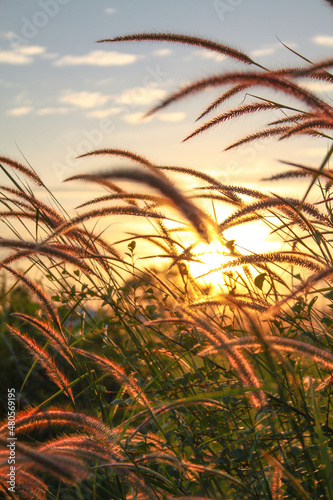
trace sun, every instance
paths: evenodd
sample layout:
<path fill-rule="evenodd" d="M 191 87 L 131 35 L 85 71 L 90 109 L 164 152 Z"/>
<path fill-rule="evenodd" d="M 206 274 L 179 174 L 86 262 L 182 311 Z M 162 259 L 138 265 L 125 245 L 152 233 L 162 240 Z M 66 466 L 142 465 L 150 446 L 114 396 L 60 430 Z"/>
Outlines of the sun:
<path fill-rule="evenodd" d="M 190 261 L 188 267 L 189 273 L 195 280 L 202 280 L 204 284 L 217 285 L 221 280 L 221 271 L 218 269 L 229 260 L 231 260 L 228 249 L 220 240 L 214 240 L 209 244 L 201 242 L 196 245 L 192 250 L 192 255 L 194 260 Z M 211 272 L 216 269 L 216 272 Z"/>
<path fill-rule="evenodd" d="M 209 245 L 201 242 L 194 246 L 191 252 L 194 260 L 189 261 L 188 268 L 189 274 L 195 279 L 203 284 L 212 286 L 219 289 L 224 282 L 223 276 L 226 271 L 220 270 L 221 266 L 235 259 L 235 255 L 230 251 L 234 248 L 238 255 L 248 255 L 254 253 L 262 253 L 275 251 L 281 249 L 281 242 L 275 239 L 270 236 L 270 228 L 262 222 L 256 222 L 245 225 L 233 227 L 225 231 L 222 238 L 213 240 Z M 243 274 L 242 268 L 237 267 L 237 272 Z"/>

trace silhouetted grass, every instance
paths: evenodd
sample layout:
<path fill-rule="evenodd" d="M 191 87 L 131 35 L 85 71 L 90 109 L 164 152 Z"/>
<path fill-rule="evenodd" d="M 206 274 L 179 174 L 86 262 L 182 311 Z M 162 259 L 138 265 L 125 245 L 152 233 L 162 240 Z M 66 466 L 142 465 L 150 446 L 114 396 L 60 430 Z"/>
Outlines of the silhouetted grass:
<path fill-rule="evenodd" d="M 10 353 L 20 352 L 17 341 L 23 343 L 33 360 L 22 369 L 20 358 L 15 361 L 21 377 L 16 425 L 17 444 L 16 493 L 12 498 L 151 499 L 163 498 L 270 499 L 294 498 L 333 499 L 331 387 L 333 364 L 332 339 L 333 330 L 332 175 L 328 164 L 333 151 L 332 145 L 319 168 L 289 163 L 294 169 L 270 178 L 310 177 L 309 188 L 297 198 L 287 198 L 249 187 L 225 185 L 207 173 L 179 166 L 156 165 L 139 154 L 114 148 L 92 151 L 83 156 L 125 157 L 137 166 L 75 176 L 67 181 L 95 182 L 107 193 L 81 205 L 85 212 L 70 218 L 58 204 L 38 201 L 27 181 L 31 181 L 48 190 L 31 168 L 1 156 L 1 167 L 14 183 L 14 187 L 1 186 L 2 218 L 12 236 L 0 239 L 0 247 L 6 252 L 0 264 L 9 281 L 8 292 L 1 293 L 6 321 L 1 330 Z M 250 136 L 237 140 L 229 149 L 268 135 L 284 140 L 298 133 L 333 139 L 328 133 L 333 124 L 333 106 L 297 84 L 298 77 L 332 82 L 332 60 L 285 70 L 267 70 L 239 51 L 209 40 L 181 35 L 145 34 L 113 38 L 105 42 L 161 41 L 185 43 L 221 53 L 258 68 L 204 78 L 173 93 L 147 114 L 209 87 L 221 87 L 222 94 L 200 115 L 200 119 L 233 96 L 257 85 L 297 99 L 300 109 L 264 99 L 223 112 L 188 135 L 187 140 L 225 121 L 256 112 L 282 110 L 288 115 Z M 229 227 L 241 227 L 256 221 L 264 222 L 285 247 L 281 251 L 246 253 L 224 234 Z M 19 311 L 8 319 L 6 304 L 18 286 L 29 289 L 30 303 L 40 302 L 40 311 Z M 94 219 L 121 220 L 132 220 L 132 233 L 108 236 L 87 222 Z M 0 434 L 0 489 L 6 495 L 8 464 L 6 407 Z M 215 268 L 196 247 L 200 242 L 220 244 L 223 262 Z M 174 172 L 195 183 L 192 194 L 186 196 L 173 179 Z M 191 271 L 191 263 L 206 260 L 209 267 L 196 279 Z M 41 390 L 36 390 L 34 375 L 38 365 L 42 368 Z M 215 287 L 202 281 L 214 273 L 220 275 Z M 25 182 L 15 181 L 9 169 L 18 170 Z M 134 224 L 138 217 L 147 227 L 139 232 Z M 226 205 L 234 211 L 223 219 L 220 214 Z M 139 188 L 128 191 L 122 181 L 130 181 Z M 307 200 L 311 191 L 316 189 L 317 203 Z M 211 201 L 211 214 L 207 209 L 206 200 Z"/>

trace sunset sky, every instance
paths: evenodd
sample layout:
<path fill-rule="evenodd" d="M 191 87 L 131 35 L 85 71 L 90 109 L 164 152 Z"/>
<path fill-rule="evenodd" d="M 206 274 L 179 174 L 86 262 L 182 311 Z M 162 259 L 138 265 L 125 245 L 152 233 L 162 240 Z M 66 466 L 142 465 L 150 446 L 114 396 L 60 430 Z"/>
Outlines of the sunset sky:
<path fill-rule="evenodd" d="M 267 116 L 251 121 L 244 119 L 220 126 L 184 144 L 181 140 L 194 129 L 194 122 L 206 104 L 218 95 L 216 90 L 176 103 L 147 121 L 140 120 L 141 115 L 167 94 L 186 82 L 222 71 L 243 69 L 244 65 L 201 49 L 173 44 L 152 42 L 111 44 L 95 44 L 98 39 L 139 32 L 177 32 L 210 38 L 242 50 L 267 68 L 301 65 L 302 60 L 282 46 L 283 42 L 309 59 L 319 60 L 332 55 L 333 43 L 333 11 L 324 0 L 224 0 L 121 0 L 117 1 L 61 0 L 18 1 L 2 0 L 0 6 L 0 83 L 1 141 L 0 154 L 25 162 L 23 155 L 41 176 L 46 184 L 70 207 L 76 206 L 78 198 L 86 199 L 87 185 L 61 185 L 61 179 L 77 173 L 97 171 L 102 166 L 120 164 L 112 160 L 74 160 L 76 155 L 89 150 L 105 147 L 125 148 L 143 155 L 156 163 L 183 165 L 207 171 L 230 183 L 253 182 L 281 167 L 275 159 L 286 159 L 318 166 L 328 146 L 327 141 L 300 138 L 288 142 L 263 144 L 259 147 L 222 153 L 223 149 L 236 139 L 257 129 L 269 120 Z M 332 99 L 333 95 L 321 82 L 312 87 L 325 99 Z M 245 98 L 241 96 L 231 103 L 236 106 Z"/>

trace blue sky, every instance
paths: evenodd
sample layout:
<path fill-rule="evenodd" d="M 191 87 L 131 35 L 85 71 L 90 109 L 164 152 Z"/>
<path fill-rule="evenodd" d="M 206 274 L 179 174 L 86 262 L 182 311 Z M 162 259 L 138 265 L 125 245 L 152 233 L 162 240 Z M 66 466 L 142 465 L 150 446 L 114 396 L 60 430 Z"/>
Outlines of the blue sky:
<path fill-rule="evenodd" d="M 274 68 L 299 64 L 300 60 L 280 43 L 279 39 L 310 59 L 318 60 L 332 55 L 333 43 L 333 11 L 324 0 L 188 0 L 99 0 L 32 0 L 22 1 L 2 0 L 0 4 L 0 76 L 1 154 L 23 161 L 20 150 L 44 180 L 69 206 L 80 197 L 85 198 L 87 186 L 61 187 L 62 178 L 84 171 L 91 172 L 116 162 L 107 160 L 73 160 L 76 155 L 87 150 L 105 147 L 125 148 L 141 154 L 158 163 L 183 165 L 211 172 L 227 182 L 252 182 L 279 167 L 275 159 L 282 158 L 318 166 L 327 146 L 325 140 L 296 139 L 276 145 L 271 142 L 236 152 L 220 152 L 231 142 L 267 122 L 267 116 L 262 120 L 242 120 L 219 127 L 184 144 L 180 141 L 194 129 L 194 122 L 205 104 L 216 96 L 216 92 L 188 99 L 171 106 L 148 121 L 139 120 L 142 114 L 167 94 L 186 82 L 221 71 L 244 67 L 240 64 L 192 47 L 153 42 L 113 44 L 95 44 L 96 40 L 125 34 L 155 31 L 187 33 L 214 39 L 242 50 L 266 67 Z M 314 88 L 324 98 L 333 98 L 319 82 Z M 232 103 L 238 106 L 243 97 Z"/>

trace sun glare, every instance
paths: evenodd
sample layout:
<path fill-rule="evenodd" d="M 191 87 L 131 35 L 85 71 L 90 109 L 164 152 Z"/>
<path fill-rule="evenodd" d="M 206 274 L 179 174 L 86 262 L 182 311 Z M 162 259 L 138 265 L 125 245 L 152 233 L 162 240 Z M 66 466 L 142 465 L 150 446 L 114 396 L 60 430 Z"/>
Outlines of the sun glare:
<path fill-rule="evenodd" d="M 208 245 L 202 242 L 195 246 L 192 251 L 192 254 L 195 260 L 189 262 L 189 271 L 192 277 L 198 278 L 209 273 L 205 278 L 206 283 L 218 282 L 221 271 L 210 273 L 215 269 L 219 268 L 231 258 L 227 256 L 228 250 L 221 242 L 214 240 Z"/>
<path fill-rule="evenodd" d="M 189 262 L 189 272 L 192 277 L 198 280 L 202 280 L 203 283 L 217 287 L 223 284 L 223 270 L 218 269 L 224 264 L 231 261 L 235 258 L 230 252 L 233 246 L 237 252 L 242 255 L 247 255 L 253 253 L 262 253 L 275 251 L 281 248 L 281 243 L 273 239 L 269 234 L 270 230 L 268 226 L 263 223 L 256 222 L 251 224 L 230 228 L 224 232 L 224 236 L 227 242 L 226 244 L 218 240 L 213 240 L 209 245 L 201 242 L 193 248 L 192 253 L 194 260 Z M 238 267 L 237 272 L 242 272 Z"/>

